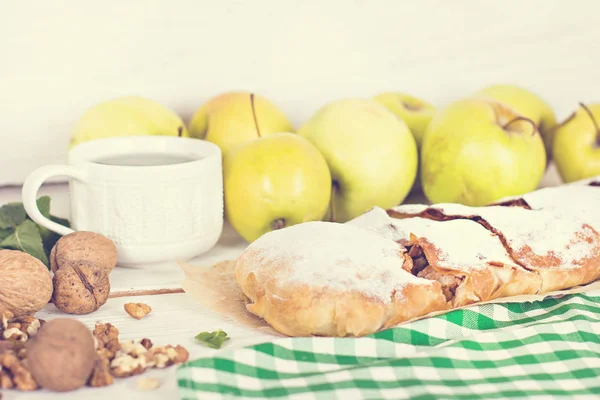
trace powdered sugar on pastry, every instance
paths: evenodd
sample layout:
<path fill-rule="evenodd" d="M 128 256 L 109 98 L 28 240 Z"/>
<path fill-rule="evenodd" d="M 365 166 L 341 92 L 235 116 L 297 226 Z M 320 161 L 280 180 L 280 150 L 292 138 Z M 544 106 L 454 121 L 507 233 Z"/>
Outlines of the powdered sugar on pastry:
<path fill-rule="evenodd" d="M 481 225 L 471 220 L 460 219 L 445 221 L 436 221 L 429 219 L 417 217 L 398 219 L 391 218 L 383 209 L 377 207 L 349 222 L 405 244 L 409 241 L 411 233 L 418 237 L 425 238 L 439 250 L 437 267 L 465 271 L 475 268 L 482 269 L 490 262 L 511 265 L 515 265 L 499 238 Z"/>
<path fill-rule="evenodd" d="M 594 257 L 597 250 L 598 234 L 587 226 L 578 218 L 556 209 L 548 210 L 529 210 L 518 207 L 491 206 L 483 207 L 470 207 L 458 204 L 448 203 L 429 207 L 452 217 L 469 217 L 478 216 L 485 220 L 492 227 L 502 234 L 514 253 L 532 253 L 536 256 L 548 260 L 556 260 L 549 265 L 539 265 L 543 266 L 559 266 L 563 268 L 575 267 L 580 264 L 585 257 Z M 394 212 L 408 213 L 403 206 L 394 208 Z"/>
<path fill-rule="evenodd" d="M 390 302 L 392 293 L 409 283 L 431 285 L 430 281 L 415 277 L 402 269 L 404 261 L 403 247 L 391 240 L 364 229 L 349 224 L 316 221 L 299 224 L 265 234 L 249 245 L 246 251 L 255 252 L 262 261 L 259 265 L 252 265 L 252 271 L 259 281 L 267 279 L 272 271 L 268 266 L 275 262 L 279 265 L 286 265 L 287 269 L 278 272 L 278 287 L 286 287 L 292 285 L 309 285 L 314 288 L 324 288 L 342 292 L 355 291 L 386 303 Z"/>
<path fill-rule="evenodd" d="M 550 187 L 541 189 L 509 200 L 521 198 L 534 210 L 544 210 L 548 211 L 555 210 L 561 213 L 575 216 L 584 222 L 589 224 L 598 231 L 600 231 L 600 188 L 586 185 L 568 185 L 566 186 Z"/>
<path fill-rule="evenodd" d="M 410 214 L 417 214 L 423 212 L 432 206 L 421 204 L 405 204 L 403 205 L 397 206 L 392 208 L 393 211 L 397 211 L 401 213 Z"/>
<path fill-rule="evenodd" d="M 595 236 L 594 232 L 583 224 L 581 220 L 558 210 L 528 210 L 516 207 L 506 207 L 495 206 L 491 207 L 482 207 L 477 213 L 493 227 L 503 234 L 511 247 L 517 251 L 522 250 L 529 247 L 533 253 L 541 257 L 557 257 L 560 261 L 560 267 L 573 267 L 579 265 L 583 257 L 592 255 L 597 245 L 597 240 L 590 241 L 586 240 Z M 444 206 L 444 212 L 448 211 Z"/>
<path fill-rule="evenodd" d="M 425 238 L 439 250 L 437 266 L 443 268 L 466 271 L 475 268 L 479 269 L 486 268 L 488 263 L 498 263 L 510 265 L 515 265 L 498 237 L 479 224 L 470 220 L 459 219 L 446 221 L 435 221 L 416 217 L 394 221 L 394 224 L 400 229 L 411 232 L 418 237 Z"/>
<path fill-rule="evenodd" d="M 372 209 L 349 221 L 345 224 L 356 226 L 370 231 L 404 245 L 408 244 L 410 237 L 410 232 L 399 230 L 385 210 L 379 207 L 373 207 Z"/>
<path fill-rule="evenodd" d="M 568 187 L 569 186 L 588 185 L 591 183 L 600 182 L 600 175 L 597 176 L 583 179 L 569 183 L 561 185 L 562 186 Z"/>

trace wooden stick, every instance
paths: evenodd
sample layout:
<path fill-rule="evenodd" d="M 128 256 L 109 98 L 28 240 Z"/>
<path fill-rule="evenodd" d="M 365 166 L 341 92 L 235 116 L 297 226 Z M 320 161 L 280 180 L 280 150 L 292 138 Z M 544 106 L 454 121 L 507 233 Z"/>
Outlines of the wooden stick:
<path fill-rule="evenodd" d="M 108 297 L 111 298 L 138 296 L 155 295 L 171 294 L 186 293 L 182 288 L 173 288 L 171 289 L 165 289 L 143 290 L 138 290 L 126 291 L 114 292 L 110 293 Z"/>

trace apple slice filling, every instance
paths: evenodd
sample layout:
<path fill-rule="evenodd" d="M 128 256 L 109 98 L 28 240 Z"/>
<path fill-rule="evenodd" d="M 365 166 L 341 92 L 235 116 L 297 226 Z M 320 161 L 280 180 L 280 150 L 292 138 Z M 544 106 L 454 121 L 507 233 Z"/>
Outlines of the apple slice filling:
<path fill-rule="evenodd" d="M 464 241 L 459 245 L 450 247 L 439 241 L 439 236 L 433 235 L 431 239 L 412 235 L 409 243 L 404 245 L 407 249 L 407 254 L 412 261 L 411 265 L 402 266 L 405 270 L 417 277 L 438 282 L 447 302 L 454 307 L 460 307 L 482 301 L 486 301 L 501 297 L 517 294 L 536 294 L 542 286 L 542 278 L 538 273 L 525 270 L 512 261 L 507 253 L 496 237 L 487 235 L 468 236 L 479 229 L 472 227 L 465 237 L 458 237 L 450 239 L 445 243 Z M 438 229 L 448 232 L 461 225 L 465 227 L 470 226 L 462 221 L 457 225 L 452 221 L 435 224 Z"/>
<path fill-rule="evenodd" d="M 453 302 L 455 298 L 457 290 L 464 280 L 464 276 L 457 276 L 450 273 L 445 273 L 434 269 L 429 263 L 423 251 L 419 245 L 414 245 L 410 246 L 406 246 L 408 250 L 408 255 L 413 260 L 411 268 L 408 272 L 418 277 L 439 282 L 441 286 L 443 294 L 448 302 Z"/>

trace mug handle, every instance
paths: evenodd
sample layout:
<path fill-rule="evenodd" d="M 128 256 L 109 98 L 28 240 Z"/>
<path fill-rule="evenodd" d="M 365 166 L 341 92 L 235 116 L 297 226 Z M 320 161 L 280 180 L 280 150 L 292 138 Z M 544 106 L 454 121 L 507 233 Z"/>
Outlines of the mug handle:
<path fill-rule="evenodd" d="M 63 236 L 75 232 L 71 228 L 61 225 L 45 217 L 39 210 L 37 206 L 37 197 L 39 189 L 46 180 L 52 177 L 59 176 L 65 176 L 83 182 L 86 180 L 85 173 L 81 170 L 72 166 L 64 165 L 50 165 L 39 168 L 28 175 L 23 184 L 22 191 L 22 200 L 25 210 L 31 219 L 39 225 Z"/>

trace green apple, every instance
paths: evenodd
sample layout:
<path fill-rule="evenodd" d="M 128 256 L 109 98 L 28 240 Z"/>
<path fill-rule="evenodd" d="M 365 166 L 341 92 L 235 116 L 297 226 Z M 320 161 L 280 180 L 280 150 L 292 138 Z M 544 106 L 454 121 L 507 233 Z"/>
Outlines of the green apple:
<path fill-rule="evenodd" d="M 553 149 L 553 158 L 563 182 L 568 183 L 600 175 L 600 103 L 587 106 L 580 104 L 580 108 L 558 126 L 555 135 Z"/>
<path fill-rule="evenodd" d="M 223 159 L 225 212 L 227 218 L 236 231 L 250 243 L 269 231 L 309 221 L 322 220 L 329 206 L 331 190 L 331 177 L 326 161 L 313 144 L 294 133 L 277 133 L 260 138 L 256 138 L 234 146 Z"/>
<path fill-rule="evenodd" d="M 544 174 L 546 165 L 546 156 L 542 138 L 533 122 L 502 103 L 479 97 L 470 97 L 453 102 L 438 112 L 430 124 L 424 139 L 421 151 L 421 163 L 422 185 L 425 196 L 433 203 L 459 203 L 472 206 L 484 206 L 503 197 L 523 194 L 535 190 L 538 186 Z"/>
<path fill-rule="evenodd" d="M 486 96 L 501 102 L 505 103 L 521 114 L 527 117 L 536 123 L 544 141 L 548 164 L 551 159 L 554 134 L 557 122 L 555 114 L 550 105 L 546 102 L 538 95 L 520 86 L 507 84 L 498 84 L 486 87 L 475 94 L 479 95 Z"/>
<path fill-rule="evenodd" d="M 423 100 L 407 94 L 401 93 L 385 92 L 374 97 L 374 99 L 382 104 L 398 117 L 404 121 L 407 125 L 412 134 L 415 139 L 418 149 L 420 149 L 424 134 L 428 125 L 436 112 L 436 108 L 431 104 Z M 417 171 L 417 175 L 411 192 L 419 194 L 422 190 L 420 183 L 420 171 Z"/>
<path fill-rule="evenodd" d="M 224 156 L 233 146 L 258 137 L 264 137 L 274 133 L 285 132 L 293 132 L 294 128 L 288 118 L 276 105 L 266 98 L 255 93 L 239 91 L 222 93 L 208 100 L 195 112 L 190 122 L 190 135 L 197 138 L 204 139 L 218 145 Z"/>
<path fill-rule="evenodd" d="M 69 144 L 69 148 L 86 141 L 108 137 L 143 135 L 163 135 L 188 137 L 188 132 L 182 119 L 174 112 L 156 101 L 138 96 L 125 96 L 104 101 L 86 110 L 74 127 Z"/>
<path fill-rule="evenodd" d="M 298 134 L 311 142 L 321 151 L 330 168 L 332 180 L 332 203 L 327 218 L 332 221 L 345 222 L 363 213 L 374 206 L 389 208 L 400 204 L 406 197 L 414 182 L 417 170 L 418 160 L 416 143 L 406 124 L 377 101 L 370 99 L 345 99 L 332 102 L 320 108 L 298 129 Z"/>
<path fill-rule="evenodd" d="M 374 99 L 383 105 L 394 114 L 405 122 L 416 141 L 418 148 L 420 148 L 424 134 L 428 125 L 435 114 L 436 108 L 431 104 L 423 100 L 404 93 L 385 92 L 374 97 Z"/>

